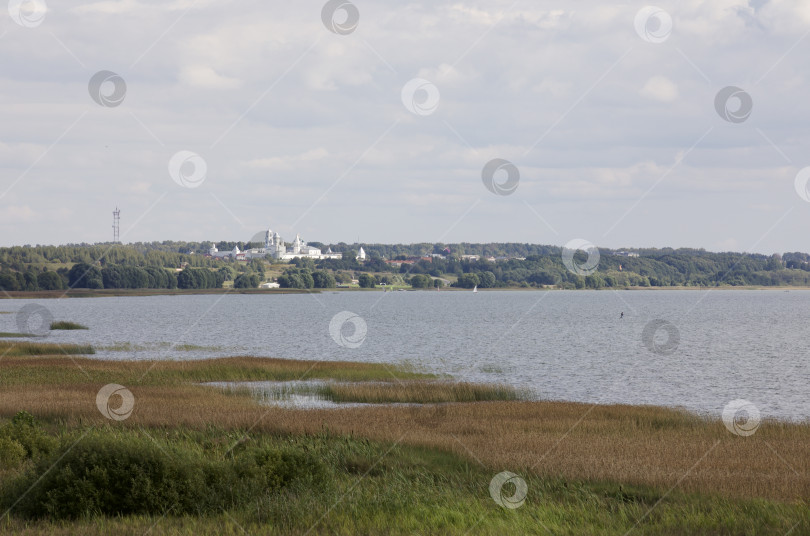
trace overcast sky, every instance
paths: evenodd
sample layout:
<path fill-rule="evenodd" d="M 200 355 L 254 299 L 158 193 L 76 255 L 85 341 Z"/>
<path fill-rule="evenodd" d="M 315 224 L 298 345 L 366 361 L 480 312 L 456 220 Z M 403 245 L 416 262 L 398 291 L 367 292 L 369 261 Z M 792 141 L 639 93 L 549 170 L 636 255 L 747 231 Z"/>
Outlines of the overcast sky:
<path fill-rule="evenodd" d="M 285 237 L 328 242 L 525 242 L 562 245 L 577 237 L 605 247 L 666 246 L 761 252 L 810 251 L 810 202 L 801 170 L 810 165 L 810 35 L 810 2 L 791 0 L 731 0 L 660 2 L 656 11 L 641 3 L 502 1 L 303 1 L 289 2 L 211 0 L 67 2 L 12 2 L 0 25 L 0 133 L 0 245 L 111 241 L 113 208 L 121 208 L 121 241 L 182 240 L 247 240 L 268 226 Z M 481 173 L 494 158 L 503 164 L 487 189 Z"/>

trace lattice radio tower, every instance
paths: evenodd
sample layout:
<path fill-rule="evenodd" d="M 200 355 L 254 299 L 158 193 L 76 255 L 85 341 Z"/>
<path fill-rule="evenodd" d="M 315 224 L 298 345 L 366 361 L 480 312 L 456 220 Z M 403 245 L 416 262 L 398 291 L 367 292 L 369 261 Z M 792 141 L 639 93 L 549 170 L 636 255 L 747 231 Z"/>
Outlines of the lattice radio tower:
<path fill-rule="evenodd" d="M 120 240 L 120 211 L 117 206 L 113 213 L 113 226 L 114 236 L 113 243 L 118 243 Z"/>

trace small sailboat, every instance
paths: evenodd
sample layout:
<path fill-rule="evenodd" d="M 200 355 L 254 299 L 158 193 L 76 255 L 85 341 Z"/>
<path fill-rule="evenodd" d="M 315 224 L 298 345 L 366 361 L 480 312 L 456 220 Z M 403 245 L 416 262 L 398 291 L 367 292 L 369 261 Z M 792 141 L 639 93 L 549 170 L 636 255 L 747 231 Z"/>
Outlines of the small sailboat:
<path fill-rule="evenodd" d="M 477 285 L 475 285 L 473 291 L 473 293 L 477 293 L 478 292 L 477 289 Z"/>

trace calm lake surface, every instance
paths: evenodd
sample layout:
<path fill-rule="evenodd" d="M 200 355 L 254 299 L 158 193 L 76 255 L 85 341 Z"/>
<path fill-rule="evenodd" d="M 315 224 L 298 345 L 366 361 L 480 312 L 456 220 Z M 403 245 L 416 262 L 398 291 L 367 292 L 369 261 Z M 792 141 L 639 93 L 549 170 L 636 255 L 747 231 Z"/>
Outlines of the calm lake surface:
<path fill-rule="evenodd" d="M 747 399 L 758 407 L 763 417 L 810 419 L 810 291 L 795 290 L 739 291 L 724 290 L 666 291 L 624 291 L 336 292 L 313 295 L 213 295 L 122 297 L 48 300 L 0 300 L 0 311 L 15 312 L 31 302 L 45 306 L 56 320 L 69 320 L 90 326 L 90 331 L 50 331 L 50 342 L 89 343 L 99 348 L 119 346 L 119 350 L 99 349 L 96 359 L 190 359 L 217 356 L 250 355 L 317 360 L 347 360 L 412 365 L 467 381 L 504 383 L 530 390 L 537 398 L 590 402 L 667 405 L 718 415 L 730 400 Z M 355 342 L 353 322 L 346 322 L 341 333 L 350 344 L 338 344 L 330 333 L 330 321 L 343 310 L 357 314 L 367 327 L 366 339 Z M 0 331 L 17 331 L 15 314 L 0 314 Z M 652 323 L 645 343 L 645 327 L 657 319 L 671 324 L 655 331 Z M 180 345 L 203 346 L 204 350 L 190 350 Z"/>

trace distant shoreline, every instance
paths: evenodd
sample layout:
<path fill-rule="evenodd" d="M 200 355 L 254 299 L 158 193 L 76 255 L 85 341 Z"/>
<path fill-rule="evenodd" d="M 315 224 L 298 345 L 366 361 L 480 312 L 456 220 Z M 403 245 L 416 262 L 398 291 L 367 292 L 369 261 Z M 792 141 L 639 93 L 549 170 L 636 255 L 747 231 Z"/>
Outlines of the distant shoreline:
<path fill-rule="evenodd" d="M 316 293 L 320 290 L 292 289 L 243 289 L 219 288 L 217 289 L 83 289 L 28 291 L 8 291 L 0 292 L 0 299 L 32 299 L 43 298 L 47 299 L 62 298 L 113 297 L 128 297 L 165 295 L 169 296 L 186 295 L 219 294 L 303 294 Z"/>
<path fill-rule="evenodd" d="M 83 289 L 36 291 L 10 291 L 0 292 L 0 299 L 44 299 L 110 297 L 130 297 L 226 294 L 269 295 L 294 294 L 315 294 L 325 292 L 365 292 L 372 291 L 383 292 L 383 287 L 377 287 L 372 289 L 366 288 L 291 289 L 234 289 L 230 288 L 210 289 Z M 480 292 L 499 291 L 559 291 L 566 290 L 589 291 L 608 291 L 612 290 L 629 291 L 652 290 L 658 291 L 667 290 L 683 290 L 700 291 L 717 290 L 728 291 L 751 290 L 810 290 L 810 287 L 802 286 L 726 286 L 710 287 L 676 286 L 642 287 L 631 287 L 592 289 L 529 288 L 517 287 L 507 287 L 479 289 Z M 442 288 L 440 292 L 470 292 L 471 289 L 454 288 Z M 402 289 L 407 291 L 436 292 L 432 289 Z"/>

